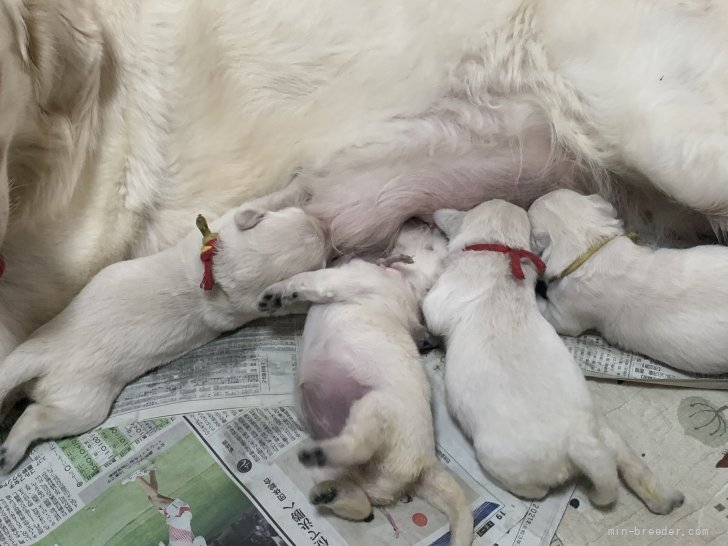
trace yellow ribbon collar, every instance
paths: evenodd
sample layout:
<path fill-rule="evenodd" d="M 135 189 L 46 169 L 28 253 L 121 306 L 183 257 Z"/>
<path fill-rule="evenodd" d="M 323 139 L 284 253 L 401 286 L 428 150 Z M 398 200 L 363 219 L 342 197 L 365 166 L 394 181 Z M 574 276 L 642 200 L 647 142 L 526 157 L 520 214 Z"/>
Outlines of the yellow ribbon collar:
<path fill-rule="evenodd" d="M 634 242 L 638 242 L 638 234 L 631 232 L 629 232 L 622 235 L 617 235 L 609 237 L 604 237 L 593 244 L 584 252 L 580 255 L 563 270 L 559 275 L 551 277 L 548 282 L 554 282 L 562 279 L 571 274 L 578 269 L 585 263 L 595 254 L 610 242 L 618 237 L 625 236 Z"/>

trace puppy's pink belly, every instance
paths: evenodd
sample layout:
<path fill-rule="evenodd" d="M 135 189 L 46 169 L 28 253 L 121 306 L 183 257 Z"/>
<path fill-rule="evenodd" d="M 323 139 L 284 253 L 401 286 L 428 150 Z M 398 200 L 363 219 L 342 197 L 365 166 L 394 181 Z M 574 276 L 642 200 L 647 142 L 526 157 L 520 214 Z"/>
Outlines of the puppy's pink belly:
<path fill-rule="evenodd" d="M 332 370 L 329 374 L 320 374 L 319 380 L 305 380 L 299 385 L 301 413 L 312 437 L 318 440 L 338 436 L 346 424 L 352 404 L 368 393 L 371 389 L 352 378 L 334 365 L 321 366 Z"/>

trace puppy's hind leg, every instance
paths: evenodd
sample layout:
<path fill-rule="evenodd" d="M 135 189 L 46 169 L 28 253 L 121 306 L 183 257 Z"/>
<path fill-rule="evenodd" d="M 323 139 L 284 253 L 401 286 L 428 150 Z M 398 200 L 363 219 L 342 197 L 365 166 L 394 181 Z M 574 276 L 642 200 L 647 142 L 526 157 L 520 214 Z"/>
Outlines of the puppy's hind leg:
<path fill-rule="evenodd" d="M 8 474 L 22 459 L 30 445 L 37 440 L 63 437 L 83 433 L 100 424 L 105 418 L 108 411 L 99 412 L 82 404 L 83 412 L 77 407 L 71 408 L 55 405 L 48 405 L 41 403 L 34 403 L 29 405 L 14 425 L 5 441 L 0 448 L 0 476 Z"/>
<path fill-rule="evenodd" d="M 370 522 L 373 518 L 372 505 L 362 488 L 346 477 L 335 480 L 329 480 L 315 484 L 309 493 L 309 500 L 314 505 L 324 507 L 343 519 Z"/>
<path fill-rule="evenodd" d="M 382 446 L 388 428 L 386 418 L 381 410 L 391 404 L 391 399 L 384 397 L 380 392 L 370 392 L 352 405 L 348 419 L 340 435 L 333 438 L 315 442 L 308 442 L 299 452 L 298 457 L 300 462 L 305 466 L 339 466 L 348 467 L 367 463 Z"/>
<path fill-rule="evenodd" d="M 600 434 L 607 447 L 615 456 L 619 470 L 626 483 L 642 500 L 652 512 L 659 514 L 667 514 L 683 504 L 684 496 L 680 491 L 667 489 L 660 483 L 646 464 L 631 450 L 622 437 L 602 422 Z"/>
<path fill-rule="evenodd" d="M 610 450 L 598 438 L 588 435 L 580 435 L 568 439 L 567 453 L 573 464 L 592 482 L 593 488 L 589 493 L 589 497 L 592 503 L 597 506 L 604 506 L 614 503 L 617 498 L 619 483 L 617 472 L 617 464 Z"/>

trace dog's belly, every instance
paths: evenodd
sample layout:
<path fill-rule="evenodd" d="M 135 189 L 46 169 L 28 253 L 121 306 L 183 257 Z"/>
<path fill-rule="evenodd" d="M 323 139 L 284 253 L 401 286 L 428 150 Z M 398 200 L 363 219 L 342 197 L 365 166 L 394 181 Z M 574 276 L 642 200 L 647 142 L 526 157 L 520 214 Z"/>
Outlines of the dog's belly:
<path fill-rule="evenodd" d="M 328 370 L 328 373 L 319 373 L 321 380 L 305 381 L 299 384 L 299 403 L 301 415 L 305 421 L 311 436 L 317 440 L 335 437 L 340 434 L 347 421 L 352 404 L 361 398 L 371 390 L 354 379 L 343 370 L 334 362 L 319 362 L 307 364 L 323 370 Z"/>
<path fill-rule="evenodd" d="M 127 202 L 155 206 L 144 228 L 147 237 L 133 249 L 139 254 L 154 252 L 174 242 L 189 226 L 187 218 L 199 211 L 215 215 L 250 198 L 265 194 L 286 184 L 298 168 L 307 165 L 324 166 L 338 150 L 388 138 L 389 128 L 379 125 L 396 117 L 419 115 L 446 92 L 450 73 L 466 51 L 467 43 L 504 23 L 521 0 L 499 1 L 497 7 L 473 0 L 460 0 L 454 5 L 440 0 L 366 3 L 348 2 L 345 10 L 336 0 L 316 0 L 304 4 L 290 1 L 274 8 L 255 2 L 204 2 L 200 0 L 178 8 L 171 23 L 168 14 L 148 13 L 159 18 L 159 26 L 174 30 L 155 42 L 161 45 L 147 65 L 128 71 L 139 82 L 125 82 L 130 95 L 150 81 L 134 75 L 152 73 L 167 65 L 165 78 L 156 84 L 160 89 L 145 90 L 146 95 L 160 91 L 166 101 L 151 105 L 163 111 L 151 113 L 164 125 L 155 145 L 162 164 L 146 170 L 161 174 L 150 189 L 148 180 L 127 180 Z M 150 145 L 145 138 L 138 140 L 139 152 L 132 151 L 132 159 L 158 160 L 141 149 Z M 151 32 L 162 32 L 149 24 L 148 36 L 137 36 L 141 43 L 151 40 Z M 147 59 L 134 52 L 128 62 L 144 63 Z M 140 129 L 151 137 L 156 128 L 145 125 Z M 129 18 L 124 25 L 138 25 L 136 18 Z M 131 199 L 135 190 L 146 196 Z M 127 29 L 133 34 L 141 34 L 135 27 Z"/>

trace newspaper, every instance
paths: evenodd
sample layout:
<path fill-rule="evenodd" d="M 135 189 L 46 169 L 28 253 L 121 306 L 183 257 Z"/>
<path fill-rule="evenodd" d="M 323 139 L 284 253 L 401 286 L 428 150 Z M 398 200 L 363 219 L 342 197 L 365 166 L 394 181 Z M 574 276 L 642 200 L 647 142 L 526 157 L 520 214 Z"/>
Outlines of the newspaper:
<path fill-rule="evenodd" d="M 110 418 L 103 426 L 173 415 L 203 411 L 252 407 L 270 407 L 291 405 L 298 344 L 305 318 L 302 314 L 271 320 L 262 320 L 231 334 L 222 337 L 143 377 L 131 384 L 121 393 L 112 410 Z M 640 382 L 657 382 L 661 384 L 716 389 L 728 389 L 728 374 L 721 376 L 704 376 L 678 371 L 656 361 L 612 347 L 597 335 L 585 335 L 577 338 L 563 336 L 563 340 L 586 375 L 594 377 Z"/>
<path fill-rule="evenodd" d="M 668 386 L 678 386 L 709 389 L 728 389 L 728 374 L 720 375 L 709 375 L 693 374 L 677 370 L 659 362 L 640 355 L 623 351 L 610 345 L 602 338 L 596 335 L 585 335 L 578 337 L 561 336 L 564 342 L 579 365 L 587 376 L 636 382 L 653 383 Z"/>
<path fill-rule="evenodd" d="M 212 411 L 160 419 L 94 431 L 73 439 L 46 443 L 35 448 L 29 457 L 0 488 L 0 545 L 13 546 L 36 544 L 44 546 L 127 545 L 169 544 L 185 535 L 191 544 L 226 545 L 355 545 L 390 544 L 437 545 L 449 543 L 446 517 L 419 499 L 407 499 L 387 509 L 377 509 L 370 523 L 352 523 L 320 512 L 307 501 L 313 477 L 297 463 L 297 446 L 305 435 L 290 407 Z M 553 534 L 562 514 L 568 490 L 539 503 L 524 503 L 493 486 L 471 458 L 460 459 L 442 443 L 438 443 L 438 456 L 459 478 L 475 515 L 475 544 L 544 545 L 543 536 Z"/>
<path fill-rule="evenodd" d="M 167 544 L 191 533 L 200 538 L 195 544 L 351 544 L 446 544 L 448 531 L 444 515 L 417 498 L 377 511 L 371 523 L 351 523 L 320 512 L 306 500 L 314 478 L 296 461 L 297 446 L 305 435 L 291 408 L 298 342 L 304 318 L 299 316 L 261 322 L 221 338 L 146 376 L 127 387 L 117 401 L 108 421 L 99 429 L 76 438 L 40 444 L 0 487 L 0 545 L 16 545 Z M 552 493 L 541 502 L 528 503 L 499 488 L 480 469 L 471 446 L 452 421 L 444 403 L 443 354 L 434 350 L 423 360 L 433 387 L 433 410 L 439 459 L 455 473 L 467 493 L 475 518 L 475 545 L 545 546 L 550 543 L 572 494 L 573 486 Z M 682 374 L 656 362 L 609 347 L 597 336 L 564 339 L 587 375 L 625 380 L 726 388 L 727 377 L 707 379 Z"/>

